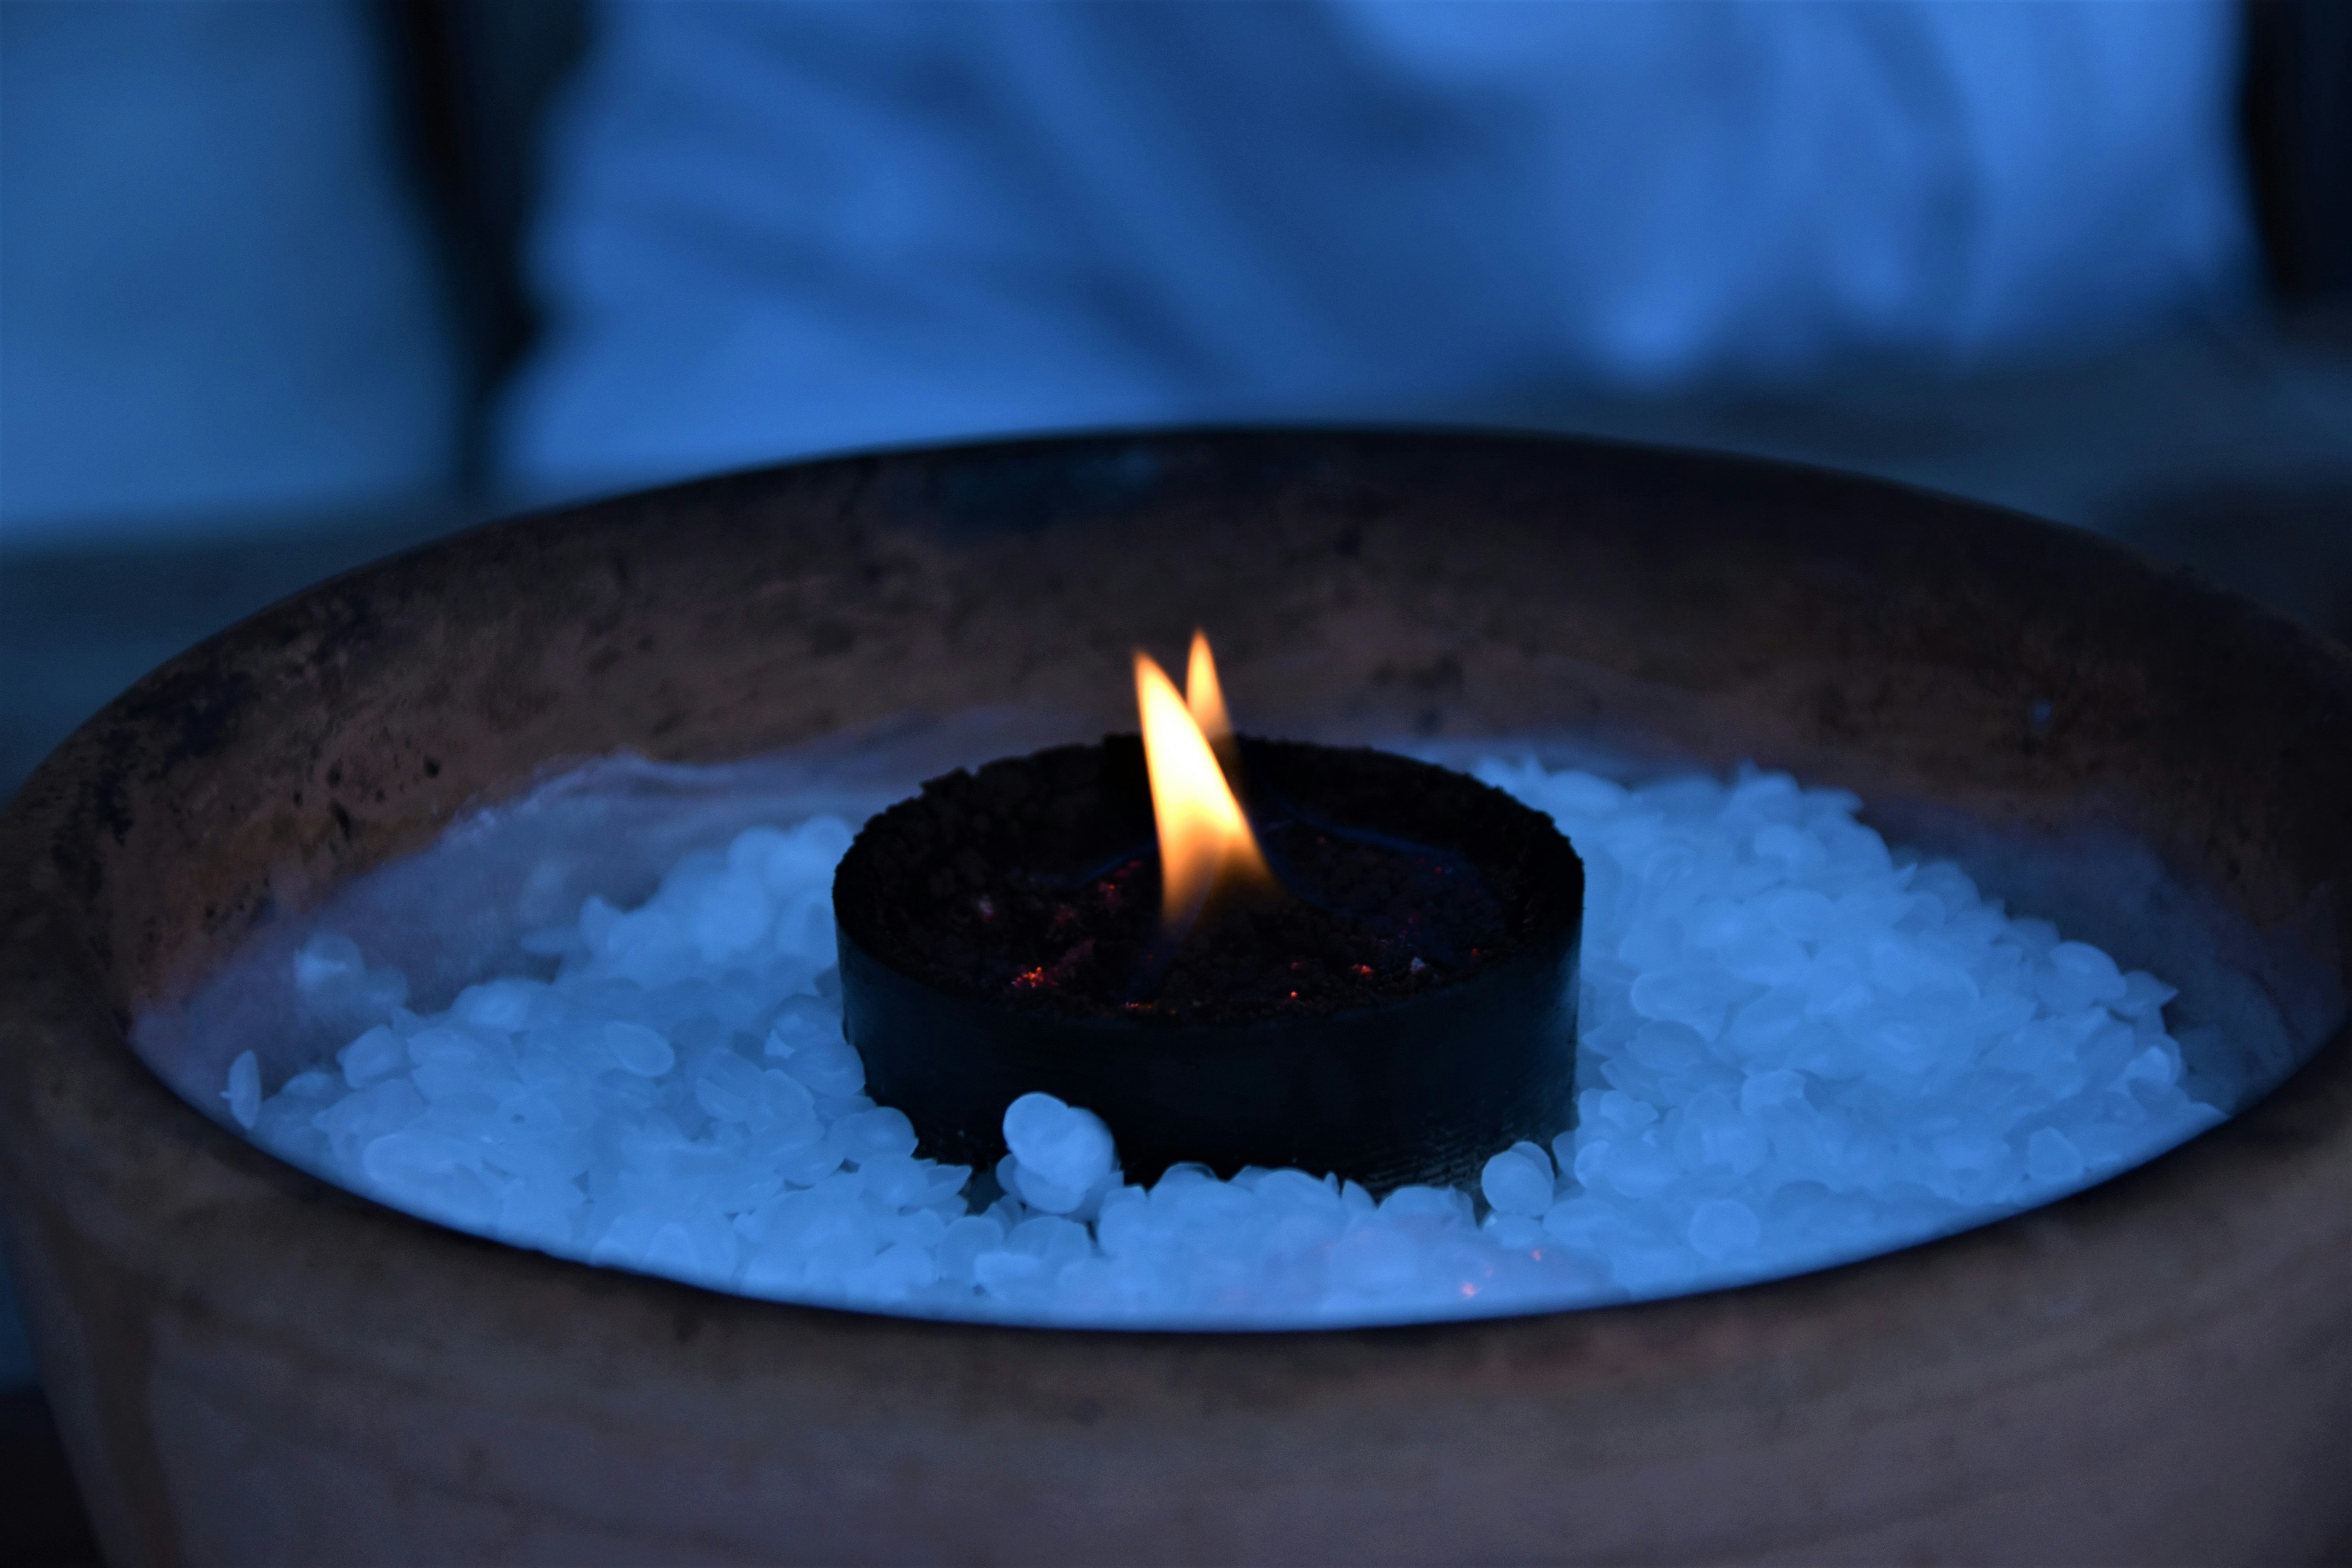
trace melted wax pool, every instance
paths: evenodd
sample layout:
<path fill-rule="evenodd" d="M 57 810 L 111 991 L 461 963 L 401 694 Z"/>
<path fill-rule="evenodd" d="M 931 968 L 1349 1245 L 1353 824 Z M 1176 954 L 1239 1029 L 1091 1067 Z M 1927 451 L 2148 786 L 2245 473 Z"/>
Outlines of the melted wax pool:
<path fill-rule="evenodd" d="M 1729 784 L 1695 775 L 1632 791 L 1588 773 L 1488 761 L 1474 771 L 1555 817 L 1587 863 L 1577 1122 L 1550 1141 L 1495 1151 L 1476 1192 L 1407 1187 L 1381 1199 L 1320 1173 L 1175 1167 L 1148 1190 L 1120 1181 L 1114 1127 L 1040 1094 L 1007 1108 L 1008 1159 L 987 1173 L 922 1159 L 920 1127 L 863 1095 L 864 1068 L 841 1036 L 828 893 L 853 827 L 812 796 L 714 852 L 686 853 L 635 909 L 588 897 L 573 921 L 530 933 L 513 973 L 468 984 L 444 1012 L 408 1011 L 408 978 L 334 933 L 314 935 L 278 975 L 311 1015 L 364 1024 L 331 1060 L 268 1086 L 251 1050 L 235 1059 L 223 1098 L 257 1144 L 361 1194 L 439 1222 L 564 1256 L 757 1296 L 950 1318 L 1097 1326 L 1307 1327 L 1566 1308 L 1759 1280 L 1908 1245 L 2047 1201 L 2151 1157 L 2222 1118 L 2183 1089 L 2183 1058 L 2163 1018 L 2172 988 L 2036 920 L 2011 918 L 1952 863 L 1898 857 L 1856 816 L 1856 797 L 1748 771 Z"/>

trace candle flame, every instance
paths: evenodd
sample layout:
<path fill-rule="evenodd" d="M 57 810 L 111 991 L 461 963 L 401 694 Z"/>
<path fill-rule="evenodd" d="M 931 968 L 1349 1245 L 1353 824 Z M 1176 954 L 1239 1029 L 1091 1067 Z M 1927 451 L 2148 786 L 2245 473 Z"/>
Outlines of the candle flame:
<path fill-rule="evenodd" d="M 1193 695 L 1190 705 L 1156 661 L 1139 650 L 1135 657 L 1137 691 L 1163 875 L 1163 921 L 1171 931 L 1188 926 L 1220 885 L 1267 884 L 1272 879 L 1245 817 L 1224 776 L 1200 714 L 1204 698 L 1225 733 L 1230 735 L 1204 639 L 1196 637 L 1188 682 Z"/>
<path fill-rule="evenodd" d="M 1223 697 L 1210 646 L 1203 631 L 1196 629 L 1190 648 L 1184 697 L 1189 711 L 1213 749 L 1223 758 L 1233 738 L 1232 726 Z"/>

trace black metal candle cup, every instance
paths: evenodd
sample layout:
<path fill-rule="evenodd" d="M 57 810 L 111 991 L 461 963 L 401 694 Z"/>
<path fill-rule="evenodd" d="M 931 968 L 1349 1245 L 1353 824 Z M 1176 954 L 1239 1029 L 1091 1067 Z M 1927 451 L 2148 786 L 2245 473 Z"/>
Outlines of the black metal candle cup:
<path fill-rule="evenodd" d="M 846 1033 L 864 1058 L 873 1096 L 908 1113 L 933 1157 L 986 1166 L 1004 1152 L 1000 1119 L 1013 1098 L 1038 1089 L 1097 1112 L 1116 1136 L 1127 1180 L 1149 1182 L 1174 1162 L 1198 1161 L 1226 1175 L 1247 1164 L 1338 1173 L 1381 1193 L 1409 1183 L 1473 1183 L 1485 1159 L 1518 1139 L 1544 1140 L 1567 1125 L 1573 1105 L 1578 947 L 1583 892 L 1582 863 L 1546 816 L 1465 774 L 1378 751 L 1244 739 L 1239 747 L 1245 801 L 1279 890 L 1219 900 L 1173 944 L 1160 928 L 1160 868 L 1143 748 L 1130 734 L 948 774 L 868 822 L 840 865 L 834 888 Z"/>

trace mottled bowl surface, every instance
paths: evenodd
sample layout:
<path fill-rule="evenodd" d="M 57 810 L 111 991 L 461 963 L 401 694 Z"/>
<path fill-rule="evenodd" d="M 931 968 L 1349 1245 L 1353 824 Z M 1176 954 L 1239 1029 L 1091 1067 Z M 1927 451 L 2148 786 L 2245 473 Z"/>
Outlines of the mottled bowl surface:
<path fill-rule="evenodd" d="M 19 794 L 0 828 L 0 1195 L 47 1384 L 110 1552 L 117 1561 L 1701 1560 L 2284 1561 L 2352 1545 L 2352 1041 L 2340 1031 L 2352 867 L 2352 659 L 2323 639 L 2091 537 L 1832 473 L 1557 439 L 1251 432 L 1046 442 L 855 458 L 739 476 L 482 529 L 306 593 L 166 665 L 81 730 Z M 2220 976 L 2183 997 L 2217 1025 L 2193 1066 L 2211 1084 L 2284 1082 L 2235 1121 L 2133 1173 L 2042 1211 L 1911 1251 L 1764 1287 L 1552 1317 L 1315 1334 L 1112 1334 L 913 1322 L 747 1300 L 512 1250 L 394 1214 L 284 1167 L 191 1108 L 225 1064 L 132 1052 L 130 1019 L 184 997 L 230 952 L 553 764 L 629 748 L 663 760 L 722 761 L 914 716 L 1009 706 L 1117 727 L 1132 645 L 1174 646 L 1205 622 L 1254 727 L 1318 740 L 1523 736 L 1717 767 L 1746 758 L 1859 792 L 1890 835 L 1959 856 L 2027 907 L 2137 963 Z"/>

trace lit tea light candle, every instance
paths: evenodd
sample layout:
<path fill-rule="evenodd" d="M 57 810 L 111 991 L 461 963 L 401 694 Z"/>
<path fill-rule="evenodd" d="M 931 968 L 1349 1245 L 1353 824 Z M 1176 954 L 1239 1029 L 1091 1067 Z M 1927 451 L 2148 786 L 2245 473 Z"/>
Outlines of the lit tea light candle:
<path fill-rule="evenodd" d="M 1225 1174 L 1248 1164 L 1337 1173 L 1381 1192 L 1410 1182 L 1469 1183 L 1497 1147 L 1549 1137 L 1572 1118 L 1582 864 L 1546 816 L 1465 774 L 1382 752 L 1234 737 L 1205 639 L 1195 638 L 1183 694 L 1147 656 L 1135 664 L 1141 732 L 1003 761 L 940 779 L 869 822 L 840 865 L 834 888 L 846 1032 L 864 1058 L 875 1099 L 907 1111 L 935 1158 L 985 1164 L 1002 1154 L 1005 1108 L 1036 1091 L 1097 1112 L 1116 1135 L 1129 1180 L 1149 1180 L 1173 1162 L 1198 1161 Z"/>

